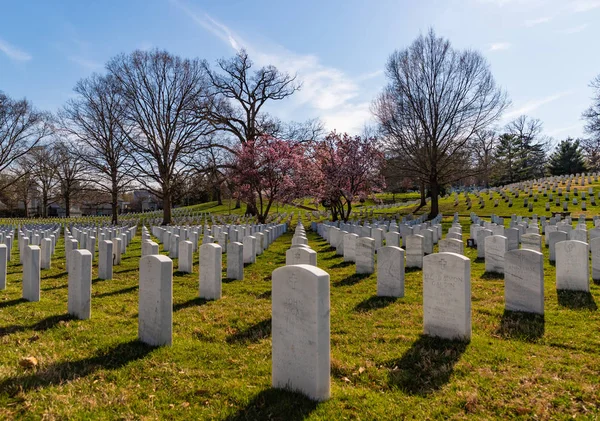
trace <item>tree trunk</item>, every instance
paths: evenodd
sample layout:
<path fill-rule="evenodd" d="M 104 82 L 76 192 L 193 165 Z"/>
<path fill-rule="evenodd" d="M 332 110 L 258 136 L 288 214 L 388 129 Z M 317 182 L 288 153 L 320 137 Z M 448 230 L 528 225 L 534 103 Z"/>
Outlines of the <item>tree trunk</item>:
<path fill-rule="evenodd" d="M 116 189 L 113 188 L 113 190 L 111 194 L 111 211 L 112 215 L 111 222 L 114 226 L 118 224 L 118 197 Z"/>
<path fill-rule="evenodd" d="M 43 206 L 42 211 L 42 217 L 45 218 L 47 217 L 48 198 L 48 197 L 46 192 L 43 193 L 42 206 Z"/>
<path fill-rule="evenodd" d="M 222 198 L 221 188 L 217 188 L 216 190 L 217 200 L 217 205 L 223 205 Z"/>
<path fill-rule="evenodd" d="M 67 192 L 64 197 L 65 201 L 65 215 L 68 219 L 70 216 L 70 195 L 67 190 Z"/>
<path fill-rule="evenodd" d="M 422 182 L 420 184 L 420 207 L 426 206 L 425 188 L 425 184 L 426 183 Z"/>
<path fill-rule="evenodd" d="M 343 218 L 345 223 L 346 221 L 346 224 L 350 216 L 352 209 L 351 201 L 349 201 L 348 204 L 347 213 L 346 213 Z"/>
<path fill-rule="evenodd" d="M 170 191 L 167 191 L 169 190 L 163 188 L 163 218 L 162 225 L 169 225 L 171 222 L 171 202 Z"/>
<path fill-rule="evenodd" d="M 432 181 L 431 183 L 430 181 L 431 204 L 431 208 L 429 216 L 429 220 L 434 218 L 438 215 L 439 211 L 438 197 L 439 193 L 439 185 L 437 181 Z"/>
<path fill-rule="evenodd" d="M 241 202 L 239 196 L 236 200 L 235 208 L 233 209 L 239 209 L 241 206 Z"/>
<path fill-rule="evenodd" d="M 25 212 L 24 214 L 25 218 L 27 218 L 29 217 L 28 208 L 28 204 L 27 195 L 26 193 L 24 203 L 24 208 Z M 17 202 L 17 206 L 18 208 L 18 204 Z"/>

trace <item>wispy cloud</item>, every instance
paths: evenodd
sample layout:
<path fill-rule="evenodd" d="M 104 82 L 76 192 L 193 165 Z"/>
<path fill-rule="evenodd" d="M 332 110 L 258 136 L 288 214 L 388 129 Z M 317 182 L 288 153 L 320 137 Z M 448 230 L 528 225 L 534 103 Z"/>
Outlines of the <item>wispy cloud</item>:
<path fill-rule="evenodd" d="M 243 47 L 238 42 L 235 35 L 233 33 L 228 27 L 216 21 L 207 14 L 205 13 L 197 12 L 188 7 L 185 3 L 177 0 L 170 0 L 172 4 L 173 4 L 179 8 L 195 22 L 213 35 L 230 45 L 233 49 L 238 50 Z"/>
<path fill-rule="evenodd" d="M 568 34 L 572 34 L 581 32 L 588 28 L 589 24 L 585 23 L 577 26 L 558 31 L 559 33 Z"/>
<path fill-rule="evenodd" d="M 530 113 L 547 104 L 553 102 L 571 94 L 573 91 L 564 91 L 540 98 L 527 101 L 523 103 L 519 106 L 506 113 L 503 118 L 506 120 L 512 119 L 521 115 Z"/>
<path fill-rule="evenodd" d="M 235 50 L 244 47 L 254 62 L 259 66 L 268 65 L 275 65 L 279 70 L 292 74 L 296 74 L 302 83 L 302 89 L 292 96 L 285 106 L 278 106 L 278 112 L 289 114 L 295 114 L 307 108 L 322 119 L 328 129 L 335 129 L 342 131 L 357 132 L 361 130 L 365 122 L 370 119 L 371 115 L 368 102 L 361 98 L 366 94 L 361 91 L 360 82 L 381 76 L 384 71 L 375 71 L 353 78 L 334 67 L 323 65 L 317 56 L 309 54 L 299 54 L 278 45 L 255 45 L 236 34 L 234 30 L 205 13 L 191 8 L 179 0 L 170 1 L 201 27 L 221 40 Z"/>
<path fill-rule="evenodd" d="M 496 51 L 500 51 L 509 49 L 511 46 L 511 44 L 507 42 L 496 42 L 498 43 L 494 43 L 490 44 L 488 51 L 492 52 Z"/>
<path fill-rule="evenodd" d="M 76 56 L 70 56 L 69 55 L 68 60 L 88 70 L 95 71 L 102 69 L 103 65 L 100 63 L 80 57 Z"/>
<path fill-rule="evenodd" d="M 550 22 L 553 18 L 549 16 L 543 16 L 545 17 L 541 17 L 533 19 L 525 20 L 524 22 L 524 26 L 529 27 L 531 27 Z"/>
<path fill-rule="evenodd" d="M 572 0 L 568 1 L 565 1 L 565 3 L 572 11 L 576 13 L 580 12 L 584 12 L 598 8 L 600 8 L 600 0 Z"/>
<path fill-rule="evenodd" d="M 565 127 L 562 127 L 554 129 L 547 131 L 548 136 L 557 137 L 564 133 L 576 131 L 577 132 L 581 132 L 582 128 L 582 124 L 576 124 Z"/>
<path fill-rule="evenodd" d="M 0 51 L 13 60 L 20 61 L 28 61 L 32 59 L 32 56 L 28 53 L 10 44 L 6 41 L 0 38 Z"/>

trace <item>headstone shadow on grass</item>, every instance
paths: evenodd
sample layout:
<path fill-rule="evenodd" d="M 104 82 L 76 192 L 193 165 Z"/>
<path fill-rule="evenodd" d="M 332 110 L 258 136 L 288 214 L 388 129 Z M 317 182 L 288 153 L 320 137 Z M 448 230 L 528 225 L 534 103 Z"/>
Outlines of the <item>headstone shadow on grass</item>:
<path fill-rule="evenodd" d="M 528 342 L 536 342 L 545 334 L 545 320 L 544 315 L 532 313 L 505 310 L 502 316 L 499 328 L 498 327 L 497 333 L 502 337 L 508 339 L 516 339 Z"/>
<path fill-rule="evenodd" d="M 303 420 L 309 416 L 317 407 L 318 403 L 308 398 L 301 394 L 279 389 L 269 388 L 255 395 L 245 407 L 234 414 L 226 418 L 226 421 L 267 420 L 280 421 L 298 421 Z"/>
<path fill-rule="evenodd" d="M 340 281 L 332 285 L 337 287 L 346 286 L 350 286 L 354 285 L 358 283 L 362 280 L 367 278 L 372 274 L 353 274 L 349 276 L 348 276 Z"/>
<path fill-rule="evenodd" d="M 117 290 L 104 293 L 95 294 L 91 297 L 93 298 L 99 298 L 117 295 L 124 294 L 138 290 L 138 286 L 136 285 L 134 286 L 125 288 Z"/>
<path fill-rule="evenodd" d="M 10 377 L 0 382 L 0 389 L 12 397 L 30 390 L 61 384 L 80 378 L 85 377 L 101 369 L 108 370 L 118 369 L 133 361 L 143 358 L 155 349 L 137 340 L 133 340 L 125 343 L 120 343 L 109 348 L 99 350 L 94 356 L 74 361 L 65 361 L 53 363 L 46 365 L 42 364 L 36 372 Z"/>
<path fill-rule="evenodd" d="M 559 305 L 572 309 L 581 310 L 588 310 L 595 311 L 597 310 L 597 306 L 593 297 L 591 293 L 586 291 L 561 290 L 557 290 L 558 301 Z"/>
<path fill-rule="evenodd" d="M 3 308 L 13 306 L 24 303 L 25 303 L 29 302 L 23 298 L 19 298 L 17 299 L 10 300 L 4 301 L 0 301 L 0 309 Z"/>
<path fill-rule="evenodd" d="M 481 275 L 480 279 L 485 280 L 503 280 L 504 278 L 504 274 L 496 272 L 485 272 Z"/>
<path fill-rule="evenodd" d="M 357 304 L 354 308 L 354 312 L 367 312 L 378 309 L 384 308 L 396 302 L 398 298 L 395 297 L 372 296 Z"/>
<path fill-rule="evenodd" d="M 187 308 L 195 306 L 200 306 L 205 304 L 209 301 L 205 299 L 200 297 L 196 297 L 194 298 L 184 302 L 179 303 L 175 303 L 173 306 L 173 312 L 174 312 Z"/>
<path fill-rule="evenodd" d="M 269 318 L 256 323 L 243 330 L 237 332 L 231 335 L 226 338 L 226 342 L 230 344 L 256 343 L 263 339 L 267 338 L 271 336 L 271 318 Z"/>
<path fill-rule="evenodd" d="M 356 264 L 353 262 L 341 262 L 331 266 L 330 268 L 333 269 L 338 268 L 342 268 L 350 266 Z"/>
<path fill-rule="evenodd" d="M 3 327 L 0 327 L 0 338 L 7 335 L 14 333 L 21 332 L 28 330 L 32 330 L 38 332 L 46 331 L 54 327 L 60 323 L 76 319 L 73 316 L 65 313 L 65 314 L 50 316 L 39 321 L 32 325 L 11 325 Z"/>
<path fill-rule="evenodd" d="M 396 387 L 412 395 L 426 396 L 438 390 L 450 381 L 455 365 L 466 350 L 468 345 L 466 341 L 444 339 L 422 335 L 401 357 L 384 363 L 389 369 L 388 382 L 391 387 Z"/>

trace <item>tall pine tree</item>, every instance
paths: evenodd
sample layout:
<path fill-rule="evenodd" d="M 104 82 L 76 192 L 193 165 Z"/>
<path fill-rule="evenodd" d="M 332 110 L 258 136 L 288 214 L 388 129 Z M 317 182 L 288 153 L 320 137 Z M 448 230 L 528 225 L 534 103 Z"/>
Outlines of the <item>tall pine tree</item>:
<path fill-rule="evenodd" d="M 566 175 L 586 172 L 587 170 L 581 149 L 579 141 L 568 138 L 559 144 L 556 151 L 551 155 L 548 168 L 552 175 Z"/>

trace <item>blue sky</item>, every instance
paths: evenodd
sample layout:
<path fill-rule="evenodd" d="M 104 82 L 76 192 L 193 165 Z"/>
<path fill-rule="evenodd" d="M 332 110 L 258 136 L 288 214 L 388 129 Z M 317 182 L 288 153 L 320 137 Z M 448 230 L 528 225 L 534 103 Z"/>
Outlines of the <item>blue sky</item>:
<path fill-rule="evenodd" d="M 503 123 L 523 113 L 542 120 L 546 134 L 558 139 L 583 135 L 581 112 L 590 105 L 592 92 L 588 84 L 600 71 L 600 0 L 494 0 L 352 1 L 308 0 L 300 2 L 255 0 L 251 1 L 163 0 L 46 1 L 42 0 L 3 1 L 0 13 L 0 90 L 14 97 L 28 97 L 38 108 L 55 111 L 71 96 L 74 83 L 94 72 L 102 72 L 105 62 L 118 53 L 158 47 L 183 56 L 204 58 L 213 63 L 219 58 L 232 56 L 237 48 L 244 46 L 257 65 L 272 64 L 290 73 L 296 73 L 303 84 L 303 90 L 269 110 L 283 119 L 300 121 L 319 116 L 329 129 L 358 133 L 370 119 L 370 102 L 386 83 L 383 71 L 389 53 L 407 46 L 420 34 L 433 27 L 439 35 L 449 38 L 455 47 L 477 49 L 488 58 L 497 83 L 507 90 L 513 103 L 503 119 Z"/>

